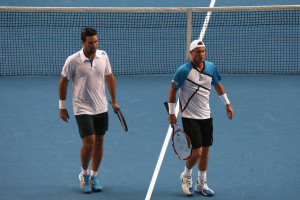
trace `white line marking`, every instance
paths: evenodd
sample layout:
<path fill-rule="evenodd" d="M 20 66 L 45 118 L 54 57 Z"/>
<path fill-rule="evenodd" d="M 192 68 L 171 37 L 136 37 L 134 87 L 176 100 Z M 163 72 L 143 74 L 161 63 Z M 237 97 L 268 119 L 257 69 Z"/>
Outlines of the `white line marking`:
<path fill-rule="evenodd" d="M 199 39 L 200 40 L 202 41 L 204 37 L 210 18 L 211 14 L 211 11 L 210 11 L 208 12 L 207 13 L 206 18 L 205 18 L 202 29 L 200 34 Z M 214 7 L 216 0 L 212 0 L 209 7 Z"/>

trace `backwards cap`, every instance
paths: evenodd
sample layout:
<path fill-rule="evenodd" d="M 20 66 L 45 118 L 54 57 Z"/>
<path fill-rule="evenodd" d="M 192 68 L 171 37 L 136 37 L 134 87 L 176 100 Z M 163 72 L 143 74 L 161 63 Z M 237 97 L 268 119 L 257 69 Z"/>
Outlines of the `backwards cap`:
<path fill-rule="evenodd" d="M 205 47 L 205 44 L 200 40 L 194 40 L 190 45 L 190 51 L 194 50 L 196 48 L 201 47 Z"/>

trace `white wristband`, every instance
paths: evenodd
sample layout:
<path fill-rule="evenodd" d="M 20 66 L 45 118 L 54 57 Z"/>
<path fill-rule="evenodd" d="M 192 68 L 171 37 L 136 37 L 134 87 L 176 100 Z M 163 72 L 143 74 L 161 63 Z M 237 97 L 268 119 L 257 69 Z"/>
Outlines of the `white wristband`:
<path fill-rule="evenodd" d="M 66 100 L 59 100 L 59 109 L 66 109 Z"/>
<path fill-rule="evenodd" d="M 176 107 L 175 103 L 168 103 L 169 110 L 169 114 L 175 114 L 175 107 Z"/>
<path fill-rule="evenodd" d="M 224 93 L 224 94 L 219 96 L 222 101 L 225 105 L 230 104 L 230 102 L 228 98 L 227 97 L 226 93 Z"/>

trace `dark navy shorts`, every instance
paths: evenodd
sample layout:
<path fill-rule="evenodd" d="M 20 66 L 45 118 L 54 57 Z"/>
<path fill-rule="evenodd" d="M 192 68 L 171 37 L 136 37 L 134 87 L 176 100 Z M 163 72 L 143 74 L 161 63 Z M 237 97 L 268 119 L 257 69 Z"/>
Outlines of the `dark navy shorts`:
<path fill-rule="evenodd" d="M 212 146 L 213 142 L 213 120 L 212 118 L 206 119 L 198 119 L 182 118 L 182 122 L 183 128 L 186 133 L 190 138 L 192 144 L 192 148 L 195 149 L 202 147 L 207 147 Z"/>
<path fill-rule="evenodd" d="M 87 114 L 79 115 L 75 115 L 76 120 L 78 125 L 80 137 L 83 138 L 90 135 L 104 135 L 108 129 L 108 112 L 104 112 L 106 113 L 102 113 L 95 115 L 85 115 Z"/>

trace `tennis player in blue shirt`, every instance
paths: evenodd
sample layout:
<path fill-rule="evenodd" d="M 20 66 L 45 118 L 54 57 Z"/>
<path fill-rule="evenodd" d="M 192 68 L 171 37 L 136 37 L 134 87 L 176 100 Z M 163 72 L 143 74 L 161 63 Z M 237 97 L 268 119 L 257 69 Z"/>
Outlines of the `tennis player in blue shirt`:
<path fill-rule="evenodd" d="M 178 68 L 174 75 L 169 92 L 169 115 L 168 119 L 171 125 L 176 124 L 175 108 L 176 94 L 179 89 L 180 115 L 182 119 L 182 124 L 185 132 L 187 133 L 191 140 L 192 146 L 192 154 L 190 158 L 186 160 L 185 168 L 180 177 L 182 184 L 183 192 L 188 195 L 193 195 L 192 174 L 193 167 L 197 164 L 198 170 L 198 176 L 197 183 L 194 190 L 206 196 L 214 196 L 214 191 L 208 187 L 206 175 L 209 157 L 209 150 L 213 142 L 213 120 L 211 116 L 211 111 L 209 103 L 209 97 L 212 85 L 225 105 L 228 118 L 233 119 L 233 110 L 222 85 L 220 82 L 221 78 L 215 65 L 211 62 L 205 61 L 206 51 L 205 44 L 199 40 L 195 40 L 190 45 L 190 53 L 193 60 L 184 64 Z"/>

